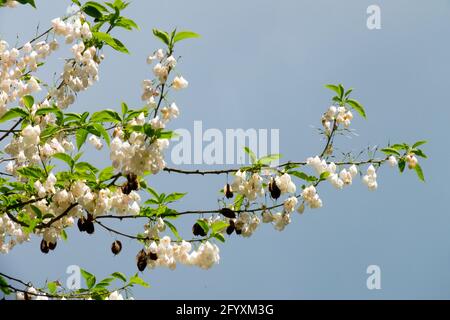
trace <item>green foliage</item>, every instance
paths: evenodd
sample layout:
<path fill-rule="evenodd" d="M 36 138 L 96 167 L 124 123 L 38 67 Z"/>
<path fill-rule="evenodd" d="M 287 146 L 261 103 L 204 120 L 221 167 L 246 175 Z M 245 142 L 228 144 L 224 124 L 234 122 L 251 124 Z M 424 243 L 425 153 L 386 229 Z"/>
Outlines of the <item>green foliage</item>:
<path fill-rule="evenodd" d="M 83 269 L 80 269 L 82 277 L 83 277 L 86 283 L 87 288 L 89 289 L 93 288 L 96 282 L 96 277 L 92 274 Z"/>
<path fill-rule="evenodd" d="M 28 5 L 26 4 L 30 5 L 34 8 L 36 8 L 35 0 L 17 0 L 17 2 L 23 5 Z M 0 0 L 0 7 L 5 6 L 7 2 L 7 0 Z"/>
<path fill-rule="evenodd" d="M 347 105 L 351 107 L 353 109 L 362 117 L 366 119 L 367 118 L 365 110 L 362 104 L 358 101 L 354 99 L 349 98 L 350 94 L 353 90 L 352 88 L 351 88 L 346 91 L 343 86 L 342 84 L 335 85 L 331 84 L 326 84 L 325 87 L 335 92 L 337 95 L 332 98 L 333 101 L 339 103 L 339 105 L 343 106 Z"/>
<path fill-rule="evenodd" d="M 129 280 L 129 284 L 132 285 L 136 284 L 146 288 L 150 287 L 148 283 L 146 283 L 143 279 L 139 277 L 137 273 L 136 274 L 132 276 Z"/>
<path fill-rule="evenodd" d="M 201 36 L 200 35 L 194 32 L 187 30 L 185 30 L 178 32 L 175 28 L 170 34 L 166 31 L 154 28 L 152 31 L 154 36 L 167 46 L 170 54 L 173 52 L 174 45 L 178 42 L 187 39 L 194 38 L 198 38 Z"/>

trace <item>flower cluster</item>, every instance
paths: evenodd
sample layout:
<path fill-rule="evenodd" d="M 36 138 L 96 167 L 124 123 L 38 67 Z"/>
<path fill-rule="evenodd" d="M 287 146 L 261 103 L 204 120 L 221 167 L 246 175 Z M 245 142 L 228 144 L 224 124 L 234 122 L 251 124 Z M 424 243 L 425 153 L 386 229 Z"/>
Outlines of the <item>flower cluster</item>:
<path fill-rule="evenodd" d="M 0 117 L 7 111 L 7 104 L 24 96 L 40 91 L 41 89 L 40 81 L 36 77 L 28 75 L 33 71 L 36 71 L 40 63 L 54 51 L 58 49 L 58 44 L 55 39 L 49 42 L 41 41 L 34 44 L 26 43 L 21 49 L 13 48 L 9 49 L 9 45 L 5 40 L 0 40 Z"/>
<path fill-rule="evenodd" d="M 377 176 L 375 168 L 373 165 L 370 165 L 367 170 L 367 174 L 363 176 L 363 183 L 372 191 L 376 190 L 378 188 L 378 184 L 376 180 Z"/>
<path fill-rule="evenodd" d="M 99 64 L 104 55 L 99 57 L 97 53 L 97 48 L 93 46 L 87 47 L 84 45 L 93 37 L 89 24 L 81 13 L 76 12 L 65 20 L 58 18 L 52 20 L 53 29 L 55 34 L 65 37 L 65 42 L 69 44 L 76 42 L 72 47 L 73 59 L 68 59 L 65 63 L 62 75 L 63 82 L 66 86 L 59 86 L 51 91 L 50 94 L 60 108 L 64 109 L 75 102 L 75 93 L 85 90 L 99 79 L 98 72 Z"/>
<path fill-rule="evenodd" d="M 176 268 L 176 264 L 179 263 L 186 265 L 197 266 L 203 269 L 208 269 L 219 262 L 220 258 L 219 253 L 219 248 L 214 244 L 208 241 L 201 243 L 197 249 L 192 251 L 192 247 L 191 243 L 183 240 L 181 243 L 173 243 L 169 236 L 165 236 L 158 242 L 153 241 L 144 249 L 144 258 L 146 259 L 147 267 L 150 269 L 160 266 L 164 266 L 173 270 Z"/>
<path fill-rule="evenodd" d="M 229 221 L 233 221 L 233 224 L 237 234 L 239 234 L 245 237 L 249 237 L 255 232 L 261 221 L 257 215 L 248 213 L 247 212 L 243 212 L 235 219 Z"/>
<path fill-rule="evenodd" d="M 121 172 L 126 174 L 131 173 L 138 175 L 142 175 L 144 172 L 149 171 L 155 174 L 164 168 L 166 164 L 164 158 L 163 152 L 169 145 L 169 141 L 166 139 L 156 139 L 153 141 L 147 141 L 146 137 L 143 133 L 133 132 L 127 140 L 124 139 L 124 135 L 117 129 L 115 138 L 111 142 L 111 149 L 110 156 L 114 168 Z"/>
<path fill-rule="evenodd" d="M 231 185 L 231 189 L 235 192 L 244 196 L 251 201 L 255 200 L 259 197 L 263 196 L 265 192 L 263 186 L 263 180 L 259 174 L 255 173 L 248 176 L 246 172 L 240 170 L 236 172 L 234 180 Z"/>
<path fill-rule="evenodd" d="M 322 124 L 327 134 L 331 132 L 334 122 L 336 125 L 343 124 L 345 128 L 349 127 L 353 118 L 353 114 L 346 107 L 342 106 L 337 107 L 333 105 L 327 110 L 322 117 Z"/>
<path fill-rule="evenodd" d="M 25 232 L 23 230 L 21 226 L 13 221 L 5 214 L 0 215 L 0 253 L 6 254 L 17 244 L 19 244 L 29 240 L 29 235 Z"/>
<path fill-rule="evenodd" d="M 348 169 L 344 168 L 337 174 L 337 165 L 333 162 L 327 163 L 324 159 L 320 159 L 317 155 L 316 157 L 311 157 L 306 160 L 307 164 L 314 168 L 315 171 L 320 175 L 324 173 L 328 173 L 327 180 L 337 189 L 342 189 L 346 185 L 351 185 L 354 177 L 358 174 L 358 169 L 355 165 L 351 165 Z"/>
<path fill-rule="evenodd" d="M 307 187 L 302 191 L 302 197 L 305 202 L 306 202 L 311 209 L 318 208 L 322 207 L 322 201 L 317 193 L 316 188 L 312 185 Z"/>

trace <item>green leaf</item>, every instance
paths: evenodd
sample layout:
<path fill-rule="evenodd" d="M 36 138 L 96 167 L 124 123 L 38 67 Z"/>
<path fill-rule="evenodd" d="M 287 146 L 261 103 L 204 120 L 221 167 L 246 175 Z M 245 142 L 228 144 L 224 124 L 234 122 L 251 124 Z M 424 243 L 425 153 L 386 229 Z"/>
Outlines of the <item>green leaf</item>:
<path fill-rule="evenodd" d="M 48 290 L 49 288 L 49 293 L 53 295 L 54 294 L 56 293 L 57 287 L 57 283 L 53 281 L 52 282 L 48 282 L 47 284 Z"/>
<path fill-rule="evenodd" d="M 98 172 L 98 169 L 94 166 L 91 164 L 87 162 L 79 162 L 74 165 L 75 169 L 81 171 L 89 171 L 95 174 L 96 173 Z"/>
<path fill-rule="evenodd" d="M 35 115 L 45 115 L 49 113 L 54 113 L 55 115 L 62 112 L 58 109 L 60 108 L 52 107 L 45 107 L 38 109 L 35 113 Z"/>
<path fill-rule="evenodd" d="M 90 119 L 91 122 L 108 122 L 117 123 L 122 121 L 122 120 L 119 114 L 113 110 L 109 109 L 108 109 L 93 113 Z"/>
<path fill-rule="evenodd" d="M 115 25 L 115 26 L 124 28 L 128 30 L 132 30 L 132 28 L 134 28 L 139 30 L 139 27 L 136 23 L 136 22 L 130 19 L 124 17 L 120 17 L 116 20 Z"/>
<path fill-rule="evenodd" d="M 100 4 L 93 2 L 88 2 L 81 8 L 83 12 L 90 16 L 94 18 L 99 19 L 103 16 L 102 11 L 98 6 Z"/>
<path fill-rule="evenodd" d="M 108 34 L 103 32 L 93 32 L 93 36 L 97 39 L 104 42 L 105 43 L 117 51 L 125 53 L 129 53 L 128 49 L 124 46 L 122 42 Z"/>
<path fill-rule="evenodd" d="M 12 292 L 11 290 L 8 286 L 8 284 L 5 279 L 1 276 L 0 277 L 0 291 L 1 291 L 6 295 L 12 294 L 10 293 Z"/>
<path fill-rule="evenodd" d="M 414 167 L 416 173 L 418 177 L 421 181 L 425 182 L 425 179 L 423 171 L 420 165 L 418 164 L 416 164 L 415 169 Z"/>
<path fill-rule="evenodd" d="M 109 147 L 110 143 L 110 137 L 108 133 L 104 127 L 100 124 L 98 123 L 94 123 L 93 126 L 100 134 L 103 138 Z"/>
<path fill-rule="evenodd" d="M 149 187 L 147 187 L 146 190 L 157 199 L 159 199 L 159 195 L 153 188 Z"/>
<path fill-rule="evenodd" d="M 124 118 L 128 111 L 128 105 L 124 102 L 122 102 L 121 105 L 122 114 L 123 118 Z"/>
<path fill-rule="evenodd" d="M 96 282 L 96 279 L 94 275 L 90 273 L 83 269 L 80 269 L 82 277 L 85 279 L 88 290 L 89 289 L 93 288 Z"/>
<path fill-rule="evenodd" d="M 388 155 L 395 155 L 400 156 L 400 154 L 396 149 L 389 147 L 381 149 L 381 153 L 382 152 Z"/>
<path fill-rule="evenodd" d="M 331 84 L 327 84 L 326 86 L 325 84 L 325 88 L 327 88 L 335 92 L 340 97 L 342 96 L 341 91 L 339 87 L 339 86 Z"/>
<path fill-rule="evenodd" d="M 149 287 L 149 284 L 144 281 L 144 280 L 139 277 L 137 273 L 135 275 L 130 278 L 129 283 L 132 284 L 136 284 L 146 288 Z"/>
<path fill-rule="evenodd" d="M 206 233 L 208 233 L 209 229 L 208 223 L 204 220 L 200 219 L 198 220 L 197 221 L 197 222 L 204 231 Z"/>
<path fill-rule="evenodd" d="M 89 132 L 87 130 L 83 129 L 78 129 L 76 133 L 76 143 L 78 150 L 80 150 L 82 146 L 85 142 L 87 138 Z"/>
<path fill-rule="evenodd" d="M 84 5 L 84 7 L 89 6 L 94 7 L 99 11 L 104 12 L 108 12 L 107 8 L 101 4 L 97 2 L 91 1 L 87 1 Z"/>
<path fill-rule="evenodd" d="M 413 143 L 412 149 L 414 149 L 422 145 L 427 143 L 427 141 L 425 140 L 421 140 L 423 141 L 419 141 L 414 144 Z"/>
<path fill-rule="evenodd" d="M 219 233 L 214 233 L 216 234 L 213 234 L 214 239 L 215 238 L 223 243 L 225 243 L 225 238 L 223 234 Z"/>
<path fill-rule="evenodd" d="M 63 229 L 60 234 L 62 239 L 65 241 L 67 241 L 68 237 L 66 231 Z"/>
<path fill-rule="evenodd" d="M 408 149 L 408 146 L 405 144 L 393 144 L 395 145 L 391 145 L 390 148 L 392 148 L 396 150 L 404 150 Z"/>
<path fill-rule="evenodd" d="M 330 172 L 326 171 L 321 174 L 319 179 L 321 180 L 325 180 L 326 179 L 330 176 Z"/>
<path fill-rule="evenodd" d="M 304 173 L 305 172 L 295 171 L 288 171 L 288 174 L 292 175 L 303 180 L 310 182 L 314 182 L 318 179 L 314 176 L 310 176 Z"/>
<path fill-rule="evenodd" d="M 98 288 L 105 288 L 109 286 L 110 286 L 111 282 L 116 278 L 110 277 L 103 279 L 99 282 L 97 283 L 95 287 Z"/>
<path fill-rule="evenodd" d="M 103 169 L 99 174 L 98 179 L 101 181 L 105 181 L 111 179 L 111 178 L 114 174 L 114 168 L 111 166 Z"/>
<path fill-rule="evenodd" d="M 181 31 L 177 33 L 176 34 L 173 39 L 173 43 L 175 43 L 179 41 L 191 38 L 199 38 L 200 36 L 200 35 L 196 33 L 191 31 L 185 30 L 186 31 Z"/>
<path fill-rule="evenodd" d="M 348 99 L 346 102 L 347 104 L 359 113 L 362 117 L 366 119 L 366 114 L 363 106 L 356 100 L 352 99 Z"/>
<path fill-rule="evenodd" d="M 248 147 L 244 147 L 244 151 L 249 155 L 252 165 L 253 164 L 257 162 L 257 159 L 255 153 Z"/>
<path fill-rule="evenodd" d="M 0 123 L 2 123 L 9 120 L 20 117 L 27 117 L 28 115 L 28 113 L 22 109 L 18 107 L 14 108 L 12 108 L 7 111 L 0 119 Z"/>
<path fill-rule="evenodd" d="M 217 220 L 219 221 L 215 221 L 211 226 L 212 233 L 219 233 L 229 226 L 229 223 L 226 222 L 221 220 Z"/>
<path fill-rule="evenodd" d="M 406 163 L 407 162 L 403 159 L 400 159 L 398 162 L 398 167 L 401 173 L 403 173 L 405 169 Z"/>
<path fill-rule="evenodd" d="M 70 168 L 73 168 L 75 162 L 68 154 L 64 153 L 57 153 L 53 155 L 53 159 L 54 158 L 61 160 L 65 162 L 69 165 Z"/>
<path fill-rule="evenodd" d="M 262 157 L 258 161 L 258 163 L 265 165 L 269 164 L 274 161 L 275 161 L 281 158 L 283 156 L 280 154 L 273 154 Z"/>
<path fill-rule="evenodd" d="M 184 197 L 187 193 L 172 193 L 165 197 L 164 202 L 165 203 L 171 203 L 176 201 Z"/>
<path fill-rule="evenodd" d="M 115 272 L 111 274 L 112 277 L 122 280 L 124 282 L 128 281 L 127 280 L 125 275 L 121 272 Z"/>
<path fill-rule="evenodd" d="M 159 39 L 164 43 L 169 46 L 170 42 L 170 37 L 168 33 L 164 31 L 154 28 L 153 31 L 153 35 Z"/>
<path fill-rule="evenodd" d="M 45 177 L 45 173 L 42 168 L 36 167 L 23 167 L 18 169 L 17 168 L 17 172 L 21 174 L 23 176 L 28 178 L 32 177 L 36 179 L 40 179 Z"/>
<path fill-rule="evenodd" d="M 36 8 L 35 1 L 33 0 L 16 0 L 20 3 L 24 5 L 27 4 L 28 4 L 35 8 Z"/>
<path fill-rule="evenodd" d="M 42 218 L 42 214 L 41 210 L 37 207 L 33 205 L 30 205 L 31 208 L 36 215 L 38 219 L 41 219 Z"/>
<path fill-rule="evenodd" d="M 166 220 L 164 220 L 164 222 L 169 228 L 177 239 L 177 240 L 181 241 L 182 239 L 178 232 L 178 231 L 174 225 L 168 221 Z"/>
<path fill-rule="evenodd" d="M 419 149 L 414 149 L 416 150 L 411 150 L 411 154 L 412 153 L 420 157 L 425 158 L 429 158 L 424 153 L 423 151 Z"/>

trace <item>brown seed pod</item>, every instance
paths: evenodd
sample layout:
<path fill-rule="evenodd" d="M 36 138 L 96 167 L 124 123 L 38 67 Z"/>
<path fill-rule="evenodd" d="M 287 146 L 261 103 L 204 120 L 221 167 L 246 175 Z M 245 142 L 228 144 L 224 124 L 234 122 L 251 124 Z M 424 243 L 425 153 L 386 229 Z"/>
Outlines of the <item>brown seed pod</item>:
<path fill-rule="evenodd" d="M 241 229 L 237 229 L 236 227 L 235 231 L 237 235 L 239 235 L 243 232 L 242 231 Z"/>
<path fill-rule="evenodd" d="M 93 234 L 95 230 L 94 225 L 95 224 L 91 221 L 86 221 L 84 227 L 85 227 L 85 231 L 89 234 Z"/>
<path fill-rule="evenodd" d="M 230 184 L 227 183 L 224 189 L 224 193 L 226 198 L 228 199 L 233 198 L 234 195 L 231 188 Z"/>
<path fill-rule="evenodd" d="M 268 188 L 272 198 L 276 200 L 281 196 L 281 191 L 277 185 L 275 179 L 272 178 L 269 184 Z"/>
<path fill-rule="evenodd" d="M 229 225 L 226 229 L 226 233 L 229 235 L 230 235 L 234 232 L 235 228 L 235 224 L 233 220 L 231 220 L 229 221 Z"/>
<path fill-rule="evenodd" d="M 157 260 L 158 259 L 158 255 L 155 253 L 150 252 L 149 257 L 151 260 Z"/>
<path fill-rule="evenodd" d="M 121 187 L 124 194 L 130 194 L 131 192 L 139 189 L 139 183 L 137 179 L 137 175 L 130 173 L 127 176 L 127 182 Z"/>
<path fill-rule="evenodd" d="M 49 247 L 47 243 L 43 238 L 40 244 L 40 249 L 42 253 L 47 254 L 49 251 Z"/>
<path fill-rule="evenodd" d="M 78 219 L 77 224 L 79 231 L 82 232 L 86 231 L 85 227 L 85 223 L 86 221 L 84 217 L 82 217 Z"/>
<path fill-rule="evenodd" d="M 117 240 L 113 242 L 111 246 L 111 250 L 114 255 L 115 255 L 119 254 L 122 248 L 122 245 L 120 241 Z"/>
<path fill-rule="evenodd" d="M 220 211 L 221 214 L 226 217 L 232 219 L 236 218 L 236 213 L 232 210 L 228 208 L 222 208 Z"/>
<path fill-rule="evenodd" d="M 54 250 L 56 248 L 57 244 L 56 240 L 54 243 L 50 242 L 48 243 L 48 247 L 50 250 Z"/>
<path fill-rule="evenodd" d="M 204 229 L 200 226 L 200 224 L 196 222 L 193 226 L 192 229 L 192 233 L 193 231 L 194 236 L 203 236 L 203 237 L 207 235 L 207 234 Z"/>
<path fill-rule="evenodd" d="M 94 216 L 92 214 L 88 213 L 87 215 L 87 219 L 85 219 L 89 222 L 92 222 L 94 220 Z"/>
<path fill-rule="evenodd" d="M 137 263 L 137 267 L 140 272 L 144 271 L 147 265 L 147 255 L 143 249 L 140 251 L 139 251 L 136 257 Z"/>

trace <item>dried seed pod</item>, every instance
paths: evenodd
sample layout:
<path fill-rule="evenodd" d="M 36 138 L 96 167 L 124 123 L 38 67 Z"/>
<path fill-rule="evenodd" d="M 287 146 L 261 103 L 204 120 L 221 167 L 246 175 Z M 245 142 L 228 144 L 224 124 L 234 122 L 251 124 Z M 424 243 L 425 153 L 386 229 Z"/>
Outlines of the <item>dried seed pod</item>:
<path fill-rule="evenodd" d="M 236 215 L 234 211 L 228 208 L 222 208 L 220 211 L 221 214 L 226 217 L 232 219 L 236 218 Z"/>
<path fill-rule="evenodd" d="M 111 246 L 111 250 L 114 255 L 115 255 L 119 254 L 122 248 L 122 245 L 120 241 L 117 240 L 113 242 Z"/>
<path fill-rule="evenodd" d="M 193 226 L 192 229 L 192 233 L 193 231 L 194 236 L 201 236 L 203 237 L 207 235 L 207 234 L 203 228 L 202 228 L 200 224 L 196 222 Z"/>
<path fill-rule="evenodd" d="M 84 225 L 85 229 L 85 231 L 89 234 L 93 234 L 95 230 L 94 225 L 95 224 L 91 221 L 86 221 Z"/>
<path fill-rule="evenodd" d="M 228 199 L 233 198 L 234 195 L 232 190 L 230 184 L 227 183 L 224 189 L 224 193 L 226 198 Z"/>
<path fill-rule="evenodd" d="M 123 193 L 128 195 L 129 194 L 133 191 L 138 190 L 139 188 L 139 183 L 135 174 L 130 173 L 130 174 L 127 175 L 127 181 L 121 188 Z"/>
<path fill-rule="evenodd" d="M 49 251 L 49 247 L 47 243 L 43 238 L 40 244 L 40 249 L 42 253 L 47 254 Z"/>
<path fill-rule="evenodd" d="M 48 247 L 50 250 L 54 250 L 56 248 L 57 244 L 56 240 L 55 242 L 50 242 L 48 243 Z"/>
<path fill-rule="evenodd" d="M 281 191 L 277 185 L 275 179 L 272 178 L 269 184 L 268 188 L 272 198 L 276 200 L 281 196 Z"/>
<path fill-rule="evenodd" d="M 88 213 L 87 215 L 87 219 L 85 219 L 89 222 L 92 222 L 94 220 L 94 216 L 92 214 Z"/>
<path fill-rule="evenodd" d="M 86 231 L 85 227 L 85 223 L 86 221 L 84 217 L 82 217 L 78 219 L 77 224 L 79 231 L 82 232 Z"/>
<path fill-rule="evenodd" d="M 137 267 L 140 272 L 144 271 L 147 265 L 147 255 L 143 249 L 139 251 L 136 257 L 137 263 Z"/>
<path fill-rule="evenodd" d="M 149 258 L 152 260 L 157 260 L 158 259 L 158 255 L 155 253 L 150 252 L 149 254 Z"/>
<path fill-rule="evenodd" d="M 229 221 L 229 225 L 226 229 L 226 233 L 229 235 L 230 235 L 234 232 L 235 228 L 235 224 L 233 220 L 231 220 Z"/>

